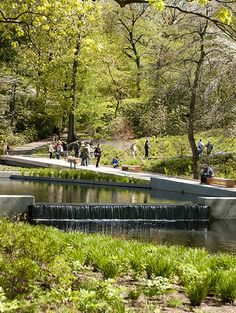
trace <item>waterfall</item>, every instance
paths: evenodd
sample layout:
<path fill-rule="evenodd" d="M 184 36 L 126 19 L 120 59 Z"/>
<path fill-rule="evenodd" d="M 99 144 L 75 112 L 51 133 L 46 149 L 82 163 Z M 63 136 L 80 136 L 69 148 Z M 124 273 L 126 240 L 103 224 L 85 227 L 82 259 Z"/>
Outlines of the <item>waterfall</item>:
<path fill-rule="evenodd" d="M 187 221 L 190 222 L 209 221 L 209 209 L 206 205 L 188 204 L 167 205 L 144 204 L 56 204 L 38 203 L 30 206 L 29 205 L 28 216 L 30 222 L 38 221 L 62 221 L 60 220 L 69 221 L 79 221 L 83 222 L 98 221 L 141 222 L 183 222 Z"/>

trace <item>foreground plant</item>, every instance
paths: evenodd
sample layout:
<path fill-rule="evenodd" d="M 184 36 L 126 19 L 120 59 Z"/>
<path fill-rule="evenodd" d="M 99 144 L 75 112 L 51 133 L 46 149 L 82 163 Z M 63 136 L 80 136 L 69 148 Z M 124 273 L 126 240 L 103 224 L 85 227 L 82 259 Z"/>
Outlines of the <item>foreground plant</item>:
<path fill-rule="evenodd" d="M 199 306 L 206 297 L 208 295 L 211 285 L 211 273 L 205 273 L 203 274 L 199 273 L 198 277 L 196 277 L 189 282 L 186 286 L 186 292 L 188 297 L 190 301 L 193 306 Z"/>
<path fill-rule="evenodd" d="M 236 270 L 234 269 L 234 270 L 219 271 L 219 278 L 217 286 L 217 289 L 220 297 L 223 302 L 228 302 L 233 303 L 236 299 Z"/>
<path fill-rule="evenodd" d="M 150 306 L 150 297 L 154 302 L 164 294 L 171 292 L 178 282 L 180 290 L 184 288 L 192 305 L 200 305 L 206 296 L 220 296 L 223 301 L 233 302 L 236 296 L 236 289 L 235 285 L 236 277 L 236 257 L 232 255 L 210 255 L 203 249 L 191 249 L 175 246 L 165 246 L 132 242 L 103 235 L 79 233 L 65 233 L 49 227 L 28 225 L 18 220 L 14 222 L 7 219 L 0 219 L 0 284 L 2 288 L 0 294 L 0 307 L 3 311 L 12 312 L 4 308 L 13 308 L 13 313 L 18 311 L 22 313 L 35 312 L 95 312 L 112 312 L 116 313 L 132 312 L 132 305 L 136 306 L 136 301 L 140 304 L 139 299 L 141 295 L 142 306 L 138 312 L 145 313 L 159 311 L 159 304 Z M 166 269 L 167 263 L 171 267 L 170 271 Z M 157 278 L 156 273 L 162 273 Z"/>

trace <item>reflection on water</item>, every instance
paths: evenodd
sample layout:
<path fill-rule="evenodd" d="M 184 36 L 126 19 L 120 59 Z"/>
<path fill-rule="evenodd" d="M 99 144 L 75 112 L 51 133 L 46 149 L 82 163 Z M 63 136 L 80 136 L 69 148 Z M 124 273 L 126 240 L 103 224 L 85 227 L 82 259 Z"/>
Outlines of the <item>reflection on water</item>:
<path fill-rule="evenodd" d="M 206 222 L 192 223 L 190 222 L 183 224 L 179 222 L 175 223 L 137 223 L 133 222 L 131 223 L 109 222 L 100 221 L 95 222 L 61 221 L 57 220 L 51 221 L 43 221 L 43 224 L 53 226 L 63 230 L 72 231 L 76 230 L 90 233 L 94 233 L 98 232 L 128 239 L 134 239 L 142 241 L 163 244 L 170 244 L 181 245 L 189 247 L 195 247 L 204 248 L 210 252 L 229 252 L 236 253 L 236 220 L 232 221 L 224 220 L 212 222 L 209 226 Z"/>
<path fill-rule="evenodd" d="M 188 199 L 183 198 L 179 199 L 168 199 L 168 192 L 163 196 L 161 193 L 159 196 L 158 192 L 152 192 L 148 190 L 131 189 L 123 188 L 98 186 L 84 185 L 78 185 L 50 183 L 44 183 L 13 180 L 4 179 L 6 180 L 0 180 L 0 194 L 23 195 L 31 195 L 35 196 L 35 201 L 38 202 L 61 203 L 134 203 L 155 203 L 158 201 L 159 204 L 164 203 L 186 203 L 193 202 Z"/>
<path fill-rule="evenodd" d="M 230 221 L 216 221 L 210 224 L 199 227 L 195 225 L 183 229 L 173 224 L 170 229 L 166 229 L 166 225 L 151 224 L 125 224 L 115 223 L 109 224 L 105 223 L 84 223 L 80 225 L 72 226 L 68 224 L 65 228 L 79 229 L 83 231 L 94 232 L 100 232 L 122 237 L 150 242 L 170 244 L 179 244 L 194 247 L 203 247 L 212 252 L 223 251 L 236 253 L 236 221 Z M 187 203 L 191 202 L 196 203 L 196 199 L 188 196 L 171 192 L 164 192 L 144 190 L 131 190 L 111 187 L 111 188 L 59 184 L 53 184 L 30 182 L 23 182 L 4 179 L 0 181 L 0 194 L 32 195 L 35 196 L 36 202 L 63 203 L 63 202 L 76 203 L 155 203 L 161 204 L 168 203 Z"/>

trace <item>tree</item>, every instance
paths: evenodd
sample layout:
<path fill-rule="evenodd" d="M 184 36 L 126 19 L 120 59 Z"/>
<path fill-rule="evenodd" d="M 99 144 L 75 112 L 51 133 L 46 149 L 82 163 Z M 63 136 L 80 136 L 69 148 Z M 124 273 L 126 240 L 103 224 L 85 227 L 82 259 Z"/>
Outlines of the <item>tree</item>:
<path fill-rule="evenodd" d="M 142 45 L 142 39 L 145 35 L 144 30 L 145 32 L 144 23 L 141 27 L 138 25 L 142 17 L 144 18 L 145 13 L 148 7 L 147 5 L 135 6 L 130 4 L 129 9 L 126 13 L 122 12 L 123 13 L 118 12 L 118 20 L 119 24 L 125 35 L 126 40 L 128 45 L 124 48 L 125 55 L 133 61 L 136 67 L 136 97 L 139 98 L 141 91 L 141 70 L 142 66 L 141 61 L 141 52 L 138 46 Z"/>

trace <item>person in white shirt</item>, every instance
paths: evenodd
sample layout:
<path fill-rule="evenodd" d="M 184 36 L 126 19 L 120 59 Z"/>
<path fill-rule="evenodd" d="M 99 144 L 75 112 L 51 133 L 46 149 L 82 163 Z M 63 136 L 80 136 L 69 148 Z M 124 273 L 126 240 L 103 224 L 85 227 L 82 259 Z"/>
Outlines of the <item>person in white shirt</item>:
<path fill-rule="evenodd" d="M 3 155 L 8 155 L 8 151 L 9 147 L 7 142 L 5 141 L 7 140 L 4 140 L 3 149 Z"/>
<path fill-rule="evenodd" d="M 202 156 L 204 147 L 204 145 L 202 141 L 202 139 L 200 139 L 197 145 L 197 148 L 198 156 Z"/>
<path fill-rule="evenodd" d="M 51 160 L 54 150 L 53 145 L 54 144 L 50 143 L 48 151 L 49 151 L 49 157 Z"/>
<path fill-rule="evenodd" d="M 130 148 L 131 156 L 135 159 L 136 154 L 137 152 L 137 148 L 135 143 L 132 143 Z"/>

